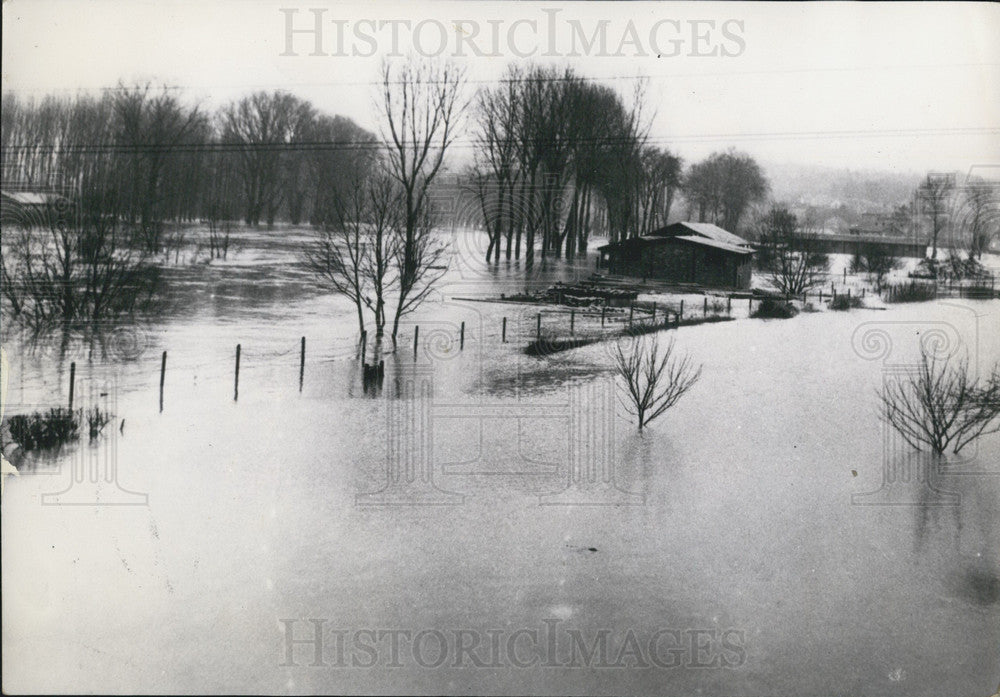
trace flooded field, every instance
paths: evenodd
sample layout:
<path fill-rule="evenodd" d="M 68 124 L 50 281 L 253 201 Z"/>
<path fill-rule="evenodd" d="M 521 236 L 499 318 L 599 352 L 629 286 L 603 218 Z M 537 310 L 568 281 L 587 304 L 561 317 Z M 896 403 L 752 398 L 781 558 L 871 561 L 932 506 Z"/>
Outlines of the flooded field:
<path fill-rule="evenodd" d="M 912 363 L 922 342 L 983 369 L 1000 360 L 1000 301 L 946 300 L 874 310 L 804 314 L 790 320 L 738 320 L 668 332 L 704 368 L 700 383 L 640 437 L 613 395 L 607 343 L 534 359 L 520 352 L 534 334 L 536 307 L 459 300 L 525 290 L 522 268 L 481 269 L 475 246 L 459 247 L 437 297 L 404 323 L 398 352 L 386 354 L 385 387 L 376 395 L 363 391 L 353 308 L 317 289 L 294 263 L 303 232 L 244 235 L 224 262 L 183 261 L 164 270 L 169 311 L 137 328 L 113 332 L 106 352 L 26 346 L 8 336 L 8 413 L 65 403 L 71 361 L 76 361 L 79 403 L 105 403 L 116 417 L 99 441 L 20 461 L 21 475 L 7 480 L 2 504 L 4 690 L 11 692 L 143 692 L 156 675 L 156 690 L 173 692 L 594 694 L 987 695 L 1000 678 L 1000 435 L 992 435 L 944 469 L 924 468 L 883 431 L 875 393 L 888 371 Z M 531 284 L 583 278 L 595 268 L 592 259 L 535 270 Z M 238 400 L 234 400 L 234 350 L 242 349 Z M 160 360 L 168 352 L 162 413 L 159 407 Z M 305 371 L 299 386 L 301 336 L 307 339 Z M 417 324 L 423 341 L 414 359 L 411 336 Z M 508 343 L 501 343 L 502 318 L 509 318 Z"/>

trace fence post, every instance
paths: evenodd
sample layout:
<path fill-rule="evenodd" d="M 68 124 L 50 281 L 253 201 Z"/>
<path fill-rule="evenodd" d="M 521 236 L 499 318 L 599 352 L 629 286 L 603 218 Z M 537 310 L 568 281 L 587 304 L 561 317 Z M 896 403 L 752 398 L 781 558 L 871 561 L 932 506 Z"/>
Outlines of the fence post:
<path fill-rule="evenodd" d="M 707 295 L 706 295 L 703 300 L 703 316 L 707 318 L 708 302 Z"/>
<path fill-rule="evenodd" d="M 656 303 L 654 302 L 652 306 L 652 322 L 655 326 L 656 320 Z"/>
<path fill-rule="evenodd" d="M 680 307 L 678 315 L 678 323 L 683 316 L 684 312 L 684 302 L 683 297 L 680 302 Z"/>
<path fill-rule="evenodd" d="M 752 296 L 748 298 L 748 315 L 752 314 L 752 300 L 753 300 Z"/>
<path fill-rule="evenodd" d="M 419 324 L 415 328 L 413 348 L 413 358 L 415 362 L 418 356 L 419 336 Z"/>
<path fill-rule="evenodd" d="M 848 286 L 847 292 L 847 296 L 849 300 L 851 297 L 851 290 Z"/>
<path fill-rule="evenodd" d="M 76 363 L 71 361 L 70 372 L 69 395 L 69 408 L 71 412 L 73 407 L 75 384 Z"/>
<path fill-rule="evenodd" d="M 465 321 L 462 321 L 460 331 L 460 351 L 464 349 L 464 343 L 465 325 Z"/>
<path fill-rule="evenodd" d="M 603 329 L 605 325 L 605 321 L 606 311 L 607 305 L 606 304 L 602 306 L 601 317 L 601 326 Z"/>
<path fill-rule="evenodd" d="M 301 339 L 300 362 L 299 385 L 299 391 L 301 392 L 303 388 L 304 374 L 304 369 L 306 346 L 306 337 L 302 335 Z"/>
<path fill-rule="evenodd" d="M 236 350 L 235 365 L 234 392 L 234 401 L 238 401 L 238 391 L 239 377 L 240 365 L 241 345 L 237 344 Z"/>
<path fill-rule="evenodd" d="M 571 336 L 575 336 L 575 310 L 571 310 L 570 326 L 570 330 Z"/>
<path fill-rule="evenodd" d="M 502 319 L 502 343 L 506 343 L 507 318 L 504 316 Z"/>
<path fill-rule="evenodd" d="M 630 328 L 632 326 L 634 310 L 634 301 L 630 303 L 629 321 L 628 319 L 628 322 Z"/>
<path fill-rule="evenodd" d="M 161 372 L 159 386 L 159 410 L 162 414 L 163 409 L 164 397 L 165 371 L 167 356 L 167 352 L 165 349 L 162 353 L 161 364 Z"/>
<path fill-rule="evenodd" d="M 727 315 L 731 315 L 732 307 L 732 295 L 731 295 L 727 297 Z"/>

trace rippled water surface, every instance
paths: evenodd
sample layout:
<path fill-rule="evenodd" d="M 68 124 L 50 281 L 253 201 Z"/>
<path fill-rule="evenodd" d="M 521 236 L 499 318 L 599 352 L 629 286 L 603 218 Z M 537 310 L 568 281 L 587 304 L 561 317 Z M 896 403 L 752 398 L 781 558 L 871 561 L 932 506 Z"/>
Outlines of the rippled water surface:
<path fill-rule="evenodd" d="M 8 479 L 3 501 L 3 639 L 5 691 L 260 692 L 771 694 L 986 695 L 1000 678 L 1000 435 L 942 469 L 912 458 L 883 432 L 876 413 L 876 390 L 890 366 L 911 362 L 922 339 L 944 351 L 967 352 L 975 368 L 1000 360 L 1000 301 L 947 300 L 884 310 L 805 314 L 787 322 L 744 319 L 669 332 L 705 368 L 695 389 L 640 437 L 607 388 L 610 362 L 605 343 L 534 359 L 519 352 L 536 331 L 533 307 L 464 300 L 523 290 L 522 270 L 511 265 L 487 273 L 458 256 L 434 300 L 404 324 L 399 351 L 385 354 L 385 386 L 378 396 L 363 392 L 352 308 L 318 291 L 293 263 L 300 233 L 282 230 L 269 239 L 247 234 L 226 262 L 168 267 L 169 311 L 140 330 L 116 334 L 107 359 L 73 344 L 65 355 L 45 344 L 32 350 L 8 336 L 8 410 L 25 410 L 66 400 L 69 362 L 77 362 L 78 401 L 106 403 L 116 418 L 99 442 L 20 461 L 22 476 Z M 377 630 L 444 633 L 448 654 L 438 667 L 421 667 L 407 646 L 395 664 Z M 590 645 L 606 631 L 612 664 L 631 631 L 640 654 L 604 667 L 571 657 L 573 631 Z M 292 645 L 294 665 L 287 665 L 287 629 L 298 639 L 311 637 L 309 618 L 325 620 L 324 666 L 313 666 L 313 645 Z M 540 282 L 589 274 L 593 258 L 536 272 Z M 429 472 L 433 482 L 392 489 L 393 476 Z M 519 630 L 514 659 L 542 655 L 534 666 L 514 666 L 506 643 Z M 233 401 L 235 344 L 241 343 L 240 399 Z M 470 655 L 458 656 L 456 635 L 482 641 Z M 161 351 L 168 351 L 162 414 L 158 392 Z M 414 362 L 411 342 L 415 323 L 427 342 Z M 436 635 L 428 635 L 422 662 L 436 663 Z M 299 392 L 299 341 L 307 336 L 305 373 Z M 650 641 L 659 631 L 660 664 L 649 663 Z M 545 653 L 547 630 L 559 640 L 554 654 Z M 498 637 L 500 662 L 491 658 L 490 637 Z M 464 351 L 456 341 L 461 321 L 467 323 Z M 502 317 L 508 317 L 508 344 L 500 341 Z M 572 466 L 584 465 L 583 482 L 572 480 Z"/>

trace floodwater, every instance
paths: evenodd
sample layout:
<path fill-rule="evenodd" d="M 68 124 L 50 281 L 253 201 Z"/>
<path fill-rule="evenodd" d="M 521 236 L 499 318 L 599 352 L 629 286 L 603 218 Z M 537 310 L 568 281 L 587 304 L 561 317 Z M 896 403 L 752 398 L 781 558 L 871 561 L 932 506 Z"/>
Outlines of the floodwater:
<path fill-rule="evenodd" d="M 920 342 L 982 368 L 1000 360 L 1000 301 L 955 300 L 846 313 L 820 312 L 782 321 L 740 320 L 667 332 L 704 367 L 701 381 L 640 437 L 609 389 L 609 357 L 605 343 L 535 359 L 519 352 L 535 332 L 535 308 L 457 299 L 524 290 L 517 267 L 483 272 L 460 251 L 438 296 L 402 328 L 399 351 L 388 355 L 381 394 L 363 391 L 352 308 L 319 292 L 293 266 L 296 233 L 281 230 L 262 253 L 262 236 L 245 236 L 225 263 L 179 265 L 167 271 L 172 311 L 137 331 L 114 334 L 108 355 L 25 348 L 8 336 L 8 414 L 66 400 L 69 360 L 77 361 L 77 404 L 105 403 L 117 416 L 98 442 L 23 461 L 3 494 L 3 689 L 8 692 L 171 692 L 810 695 L 987 695 L 1000 679 L 1000 434 L 943 468 L 923 467 L 885 433 L 877 417 L 876 390 L 886 374 L 912 361 Z M 560 265 L 538 272 L 538 282 L 589 273 L 592 259 L 571 270 Z M 239 400 L 233 401 L 235 344 L 242 344 Z M 162 414 L 158 394 L 161 351 L 168 350 Z M 305 372 L 299 392 L 299 341 L 307 336 Z M 417 323 L 423 340 L 415 361 L 411 341 Z"/>

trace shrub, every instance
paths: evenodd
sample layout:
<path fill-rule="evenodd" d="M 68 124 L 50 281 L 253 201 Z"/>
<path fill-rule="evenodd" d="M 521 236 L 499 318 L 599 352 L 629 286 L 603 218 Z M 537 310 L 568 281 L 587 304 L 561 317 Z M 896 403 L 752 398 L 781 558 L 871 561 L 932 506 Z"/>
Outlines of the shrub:
<path fill-rule="evenodd" d="M 759 304 L 752 314 L 753 318 L 771 318 L 784 319 L 793 317 L 799 313 L 794 304 L 789 301 L 770 298 L 765 298 Z"/>
<path fill-rule="evenodd" d="M 79 435 L 79 423 L 73 411 L 63 408 L 54 408 L 46 412 L 36 412 L 29 415 L 17 415 L 10 417 L 9 422 L 11 438 L 16 443 L 25 451 L 56 446 L 77 439 Z"/>
<path fill-rule="evenodd" d="M 829 308 L 832 310 L 843 311 L 863 307 L 863 303 L 860 297 L 841 294 L 832 299 L 829 304 Z"/>
<path fill-rule="evenodd" d="M 46 412 L 36 412 L 26 415 L 17 415 L 9 417 L 9 426 L 11 438 L 23 451 L 51 448 L 79 439 L 81 424 L 86 421 L 89 439 L 96 439 L 111 418 L 110 414 L 95 406 L 88 410 L 81 409 L 74 411 L 62 407 L 50 409 Z"/>
<path fill-rule="evenodd" d="M 99 407 L 95 406 L 85 412 L 80 411 L 85 416 L 88 426 L 88 433 L 90 440 L 96 439 L 110 420 L 111 416 L 107 411 L 101 411 Z"/>
<path fill-rule="evenodd" d="M 921 302 L 930 301 L 936 299 L 937 293 L 935 284 L 929 284 L 917 283 L 912 281 L 908 284 L 904 284 L 891 286 L 886 289 L 885 298 L 886 302 L 894 303 L 917 302 Z"/>

